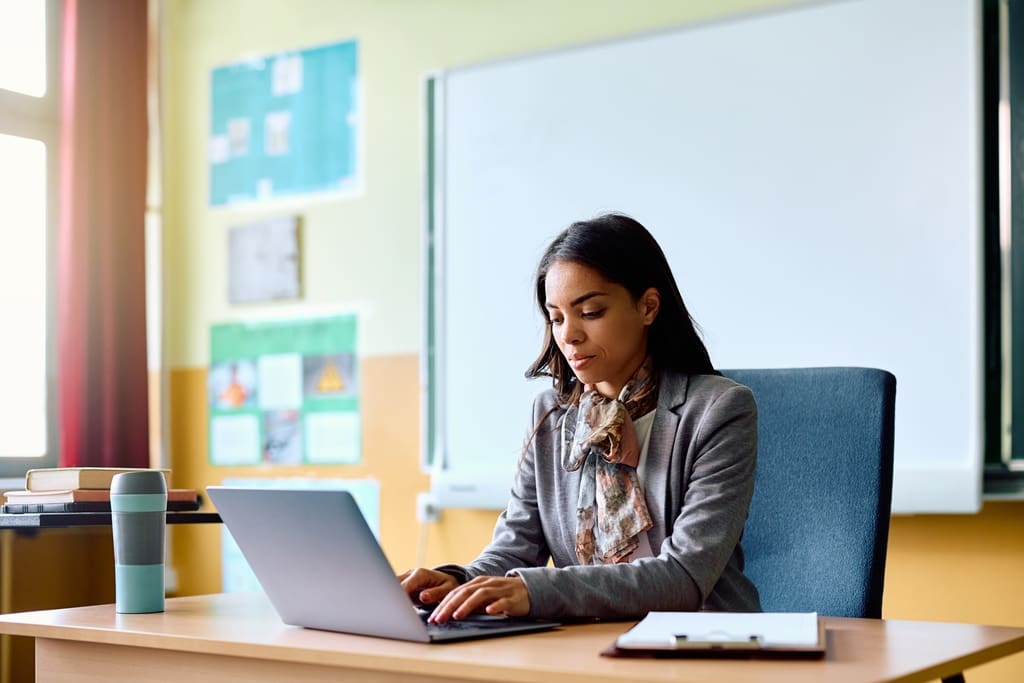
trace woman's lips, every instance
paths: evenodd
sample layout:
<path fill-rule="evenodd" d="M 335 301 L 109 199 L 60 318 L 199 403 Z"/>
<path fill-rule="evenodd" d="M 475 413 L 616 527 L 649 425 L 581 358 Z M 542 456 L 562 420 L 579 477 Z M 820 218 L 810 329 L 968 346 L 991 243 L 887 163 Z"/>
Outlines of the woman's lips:
<path fill-rule="evenodd" d="M 595 356 L 574 356 L 569 358 L 569 362 L 571 366 L 575 370 L 579 370 L 585 367 Z"/>

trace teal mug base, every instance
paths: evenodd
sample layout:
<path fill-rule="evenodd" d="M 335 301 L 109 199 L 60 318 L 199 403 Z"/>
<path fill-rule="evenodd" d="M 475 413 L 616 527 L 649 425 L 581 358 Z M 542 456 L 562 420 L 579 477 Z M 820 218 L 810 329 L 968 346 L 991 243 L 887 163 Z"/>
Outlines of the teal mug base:
<path fill-rule="evenodd" d="M 115 575 L 116 613 L 155 613 L 164 611 L 164 564 L 144 565 L 115 565 Z"/>

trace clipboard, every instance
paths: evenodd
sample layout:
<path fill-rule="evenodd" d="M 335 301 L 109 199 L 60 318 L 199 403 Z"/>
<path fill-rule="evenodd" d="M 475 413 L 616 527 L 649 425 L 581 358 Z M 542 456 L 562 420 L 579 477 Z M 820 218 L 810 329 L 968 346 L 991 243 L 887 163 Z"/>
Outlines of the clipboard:
<path fill-rule="evenodd" d="M 622 634 L 602 655 L 616 657 L 754 657 L 822 658 L 826 651 L 826 631 L 823 622 L 816 613 L 729 613 L 707 612 L 651 612 L 630 630 Z"/>

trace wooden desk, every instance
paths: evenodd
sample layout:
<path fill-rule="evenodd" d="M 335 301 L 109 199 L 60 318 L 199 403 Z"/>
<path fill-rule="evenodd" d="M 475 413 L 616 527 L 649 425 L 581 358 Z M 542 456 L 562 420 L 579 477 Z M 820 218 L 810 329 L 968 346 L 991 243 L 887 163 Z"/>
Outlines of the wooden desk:
<path fill-rule="evenodd" d="M 113 550 L 110 531 L 111 513 L 76 512 L 72 513 L 37 513 L 0 514 L 0 615 L 14 611 L 111 602 L 114 598 Z M 8 635 L 0 635 L 0 683 L 30 679 L 33 660 L 31 641 L 14 642 Z M 200 524 L 221 523 L 217 512 L 173 511 L 166 515 L 167 524 Z"/>
<path fill-rule="evenodd" d="M 598 653 L 631 624 L 623 622 L 567 626 L 551 632 L 439 645 L 430 645 L 323 632 L 283 626 L 262 594 L 222 594 L 168 599 L 165 613 L 150 615 L 117 615 L 111 605 L 0 615 L 0 633 L 35 637 L 37 683 L 90 680 L 120 682 L 188 681 L 198 683 L 243 680 L 248 682 L 361 680 L 376 683 L 404 681 L 556 681 L 560 683 L 685 682 L 733 681 L 738 682 L 834 683 L 880 681 L 907 683 L 931 681 L 1024 649 L 1024 628 L 992 627 L 962 624 L 828 618 L 828 653 L 824 660 L 643 660 L 600 657 Z"/>

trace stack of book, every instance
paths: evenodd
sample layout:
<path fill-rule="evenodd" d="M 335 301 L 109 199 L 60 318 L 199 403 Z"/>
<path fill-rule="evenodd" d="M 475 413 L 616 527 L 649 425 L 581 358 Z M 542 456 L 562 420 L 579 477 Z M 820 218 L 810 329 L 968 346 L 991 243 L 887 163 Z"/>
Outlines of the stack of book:
<path fill-rule="evenodd" d="M 80 467 L 76 468 L 49 468 L 29 470 L 26 474 L 25 490 L 5 492 L 4 513 L 99 512 L 110 512 L 110 488 L 113 475 L 125 472 L 139 471 L 141 468 L 121 468 Z M 201 506 L 195 489 L 176 489 L 168 488 L 167 511 L 194 511 Z M 171 471 L 163 468 L 163 473 L 166 479 Z"/>

